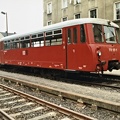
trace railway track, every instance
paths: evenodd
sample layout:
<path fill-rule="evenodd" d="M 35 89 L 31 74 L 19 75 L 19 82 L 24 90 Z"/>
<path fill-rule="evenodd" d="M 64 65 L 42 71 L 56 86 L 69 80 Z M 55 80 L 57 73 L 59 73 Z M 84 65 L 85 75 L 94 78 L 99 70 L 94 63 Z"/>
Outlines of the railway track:
<path fill-rule="evenodd" d="M 4 112 L 5 111 L 0 110 L 0 119 L 3 120 L 15 120 L 13 118 Z"/>
<path fill-rule="evenodd" d="M 45 93 L 43 92 L 53 95 L 61 97 L 59 98 L 69 99 L 75 101 L 79 104 L 80 103 L 81 105 L 81 103 L 85 104 L 94 105 L 98 107 L 107 109 L 113 111 L 120 113 L 120 104 L 113 101 L 113 102 L 108 100 L 100 99 L 90 96 L 82 95 L 84 94 L 79 94 L 75 93 L 62 90 L 54 88 L 48 87 L 49 86 L 40 85 L 26 81 L 22 80 L 9 77 L 7 77 L 1 76 L 0 79 L 3 84 L 7 84 L 9 87 L 9 82 L 10 84 L 13 83 L 13 86 L 17 86 L 16 85 L 20 86 L 21 89 L 22 86 L 26 88 L 27 87 L 33 90 L 33 91 L 37 91 L 41 92 L 39 94 L 42 92 Z"/>
<path fill-rule="evenodd" d="M 2 84 L 0 84 L 0 118 L 2 118 L 6 120 L 41 120 L 39 119 L 59 120 L 93 120 L 94 118 L 89 117 L 85 115 L 81 114 L 57 105 L 43 100 L 28 94 L 22 92 L 9 87 Z"/>
<path fill-rule="evenodd" d="M 108 76 L 110 75 L 103 75 L 103 77 L 99 77 L 98 75 L 92 73 L 92 74 L 83 75 L 77 76 L 77 73 L 76 76 L 78 77 L 71 77 L 71 79 L 68 75 L 68 78 L 60 78 L 61 81 L 64 81 L 76 84 L 80 84 L 89 85 L 91 86 L 94 85 L 98 87 L 98 86 L 102 87 L 106 87 L 111 88 L 111 91 L 113 89 L 119 91 L 120 91 L 120 77 L 118 76 L 112 75 Z M 73 76 L 75 76 L 74 73 Z"/>
<path fill-rule="evenodd" d="M 106 82 L 102 81 L 93 81 L 95 82 L 89 81 L 91 82 L 85 81 L 80 81 L 80 85 L 82 82 L 82 84 L 91 85 L 89 86 L 93 85 L 97 86 L 106 87 L 113 89 L 120 90 L 120 81 L 118 82 L 113 81 L 115 82 L 114 83 L 111 81 L 104 81 Z M 111 82 L 112 82 L 112 83 L 111 84 Z"/>

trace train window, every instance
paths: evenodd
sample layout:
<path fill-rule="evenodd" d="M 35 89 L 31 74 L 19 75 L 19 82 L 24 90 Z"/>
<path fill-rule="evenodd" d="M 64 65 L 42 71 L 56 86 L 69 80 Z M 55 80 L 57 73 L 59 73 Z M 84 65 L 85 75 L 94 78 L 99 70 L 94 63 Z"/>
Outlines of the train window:
<path fill-rule="evenodd" d="M 19 39 L 24 40 L 24 37 L 22 37 Z"/>
<path fill-rule="evenodd" d="M 58 35 L 56 35 L 52 38 L 51 43 L 52 47 L 54 45 L 61 45 L 62 43 L 62 34 Z"/>
<path fill-rule="evenodd" d="M 80 40 L 82 43 L 86 42 L 86 38 L 85 34 L 84 25 L 81 25 L 80 28 Z"/>
<path fill-rule="evenodd" d="M 119 35 L 120 31 L 120 28 L 117 28 L 116 30 L 118 41 L 119 44 L 120 42 L 120 33 Z"/>
<path fill-rule="evenodd" d="M 46 36 L 45 41 L 45 45 L 48 46 L 61 45 L 62 43 L 62 34 L 55 34 L 57 35 L 50 36 Z"/>
<path fill-rule="evenodd" d="M 51 44 L 51 40 L 53 36 L 46 36 L 45 39 L 45 44 L 46 46 L 50 46 Z"/>
<path fill-rule="evenodd" d="M 77 43 L 77 28 L 74 28 L 73 31 L 73 43 Z"/>
<path fill-rule="evenodd" d="M 39 47 L 44 46 L 44 38 L 43 33 L 40 33 L 36 35 L 32 35 L 31 46 L 32 47 Z"/>
<path fill-rule="evenodd" d="M 30 41 L 28 40 L 24 41 L 20 41 L 20 48 L 26 48 L 30 47 Z"/>
<path fill-rule="evenodd" d="M 20 40 L 19 45 L 20 48 L 26 48 L 30 47 L 30 42 L 29 38 L 31 37 L 27 36 L 26 35 L 25 40 Z"/>
<path fill-rule="evenodd" d="M 61 45 L 62 43 L 62 39 L 60 38 L 58 39 L 53 39 L 51 42 L 51 46 L 56 45 Z"/>
<path fill-rule="evenodd" d="M 45 46 L 44 45 L 44 39 L 43 39 L 39 41 L 41 47 Z"/>
<path fill-rule="evenodd" d="M 11 48 L 12 46 L 12 50 L 13 49 L 19 48 L 19 42 L 13 42 Z"/>
<path fill-rule="evenodd" d="M 60 29 L 58 30 L 54 30 L 54 32 L 50 31 L 51 32 L 46 32 L 45 43 L 46 46 L 48 46 L 61 45 L 62 43 L 62 30 Z M 53 33 L 54 33 L 54 34 L 53 35 Z"/>
<path fill-rule="evenodd" d="M 4 42 L 4 50 L 8 49 L 7 48 L 7 44 L 8 43 Z"/>
<path fill-rule="evenodd" d="M 60 28 L 59 30 L 55 30 L 54 33 L 55 34 L 61 34 L 62 32 Z"/>
<path fill-rule="evenodd" d="M 10 40 L 10 48 L 13 49 L 13 44 L 14 42 L 13 41 L 15 40 Z"/>
<path fill-rule="evenodd" d="M 19 48 L 19 38 L 15 38 L 17 39 L 13 39 L 10 41 L 10 45 L 11 49 L 14 49 Z"/>
<path fill-rule="evenodd" d="M 71 35 L 71 29 L 68 29 L 68 34 L 67 32 L 68 36 L 68 43 L 70 44 L 72 42 Z"/>
<path fill-rule="evenodd" d="M 39 43 L 40 45 L 39 41 L 32 41 L 31 46 L 32 47 L 39 47 Z"/>
<path fill-rule="evenodd" d="M 96 42 L 104 42 L 102 29 L 102 25 L 100 25 L 94 24 L 93 26 L 94 40 Z"/>
<path fill-rule="evenodd" d="M 36 35 L 32 35 L 32 38 L 36 38 Z"/>
<path fill-rule="evenodd" d="M 46 32 L 46 36 L 48 36 L 52 35 L 52 31 L 48 32 Z"/>
<path fill-rule="evenodd" d="M 26 48 L 26 46 L 25 41 L 20 41 L 20 48 Z"/>
<path fill-rule="evenodd" d="M 31 42 L 31 47 L 40 47 L 44 46 L 44 37 L 42 37 L 40 38 L 32 39 Z"/>
<path fill-rule="evenodd" d="M 43 33 L 39 33 L 41 34 L 33 35 L 32 37 L 33 39 L 31 41 L 31 47 L 39 47 L 44 46 L 44 38 Z"/>
<path fill-rule="evenodd" d="M 19 41 L 19 38 L 18 38 L 16 39 L 15 40 L 15 41 Z"/>
<path fill-rule="evenodd" d="M 104 31 L 105 39 L 107 43 L 117 43 L 116 38 L 115 28 L 110 26 L 104 26 Z"/>
<path fill-rule="evenodd" d="M 38 33 L 38 37 L 43 37 L 43 33 L 39 34 Z"/>
<path fill-rule="evenodd" d="M 45 43 L 46 46 L 50 46 L 51 44 L 51 40 L 46 40 Z"/>
<path fill-rule="evenodd" d="M 4 50 L 8 49 L 8 46 L 7 41 L 4 41 Z"/>
<path fill-rule="evenodd" d="M 9 50 L 11 47 L 10 41 L 5 41 L 4 44 L 4 48 L 5 50 Z"/>
<path fill-rule="evenodd" d="M 26 40 L 30 39 L 30 36 L 26 36 L 25 38 Z"/>

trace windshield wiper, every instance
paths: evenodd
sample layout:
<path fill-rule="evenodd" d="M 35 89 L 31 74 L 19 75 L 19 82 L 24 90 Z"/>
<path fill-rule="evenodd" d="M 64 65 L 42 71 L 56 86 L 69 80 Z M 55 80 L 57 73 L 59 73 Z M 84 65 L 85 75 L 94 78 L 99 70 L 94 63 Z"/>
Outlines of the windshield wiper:
<path fill-rule="evenodd" d="M 115 35 L 113 31 L 108 27 L 107 27 L 112 34 L 114 38 L 115 36 Z"/>
<path fill-rule="evenodd" d="M 98 27 L 97 27 L 99 31 L 103 34 L 106 34 Z"/>

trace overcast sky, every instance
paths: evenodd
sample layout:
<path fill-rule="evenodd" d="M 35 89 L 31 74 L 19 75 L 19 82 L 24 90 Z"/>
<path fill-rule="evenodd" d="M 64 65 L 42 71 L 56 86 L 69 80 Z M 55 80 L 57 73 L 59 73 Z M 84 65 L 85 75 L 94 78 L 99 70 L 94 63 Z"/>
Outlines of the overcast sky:
<path fill-rule="evenodd" d="M 0 0 L 0 32 L 5 32 L 6 30 L 6 19 L 5 15 L 1 14 L 1 11 L 7 12 L 8 18 L 8 32 L 12 32 L 12 33 L 14 32 L 19 33 L 28 32 L 33 30 L 37 30 L 41 27 L 43 26 L 43 0 Z"/>

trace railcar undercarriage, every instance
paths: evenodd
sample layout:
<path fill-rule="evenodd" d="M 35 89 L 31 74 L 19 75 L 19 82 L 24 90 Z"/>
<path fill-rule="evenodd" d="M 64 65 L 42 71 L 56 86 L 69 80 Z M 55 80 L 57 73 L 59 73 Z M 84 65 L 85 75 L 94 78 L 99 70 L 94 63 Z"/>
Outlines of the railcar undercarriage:
<path fill-rule="evenodd" d="M 120 69 L 120 62 L 116 60 L 114 61 L 109 61 L 108 64 L 108 70 L 111 71 L 114 69 L 116 70 Z"/>
<path fill-rule="evenodd" d="M 75 73 L 80 74 L 78 73 L 83 74 L 87 74 L 91 72 L 83 71 L 85 72 L 81 71 L 73 71 L 75 72 L 71 71 L 70 73 L 70 71 L 55 69 L 44 68 L 30 67 L 24 66 L 8 65 L 2 65 L 1 63 L 0 68 L 0 69 L 4 70 L 7 71 L 5 70 L 12 72 L 21 72 L 22 74 L 26 74 L 26 73 L 30 75 L 33 74 L 41 77 L 53 79 L 56 79 L 56 77 L 60 76 L 62 77 L 71 76 Z M 108 70 L 111 71 L 114 69 L 116 70 L 120 69 L 120 62 L 117 60 L 113 60 L 115 61 L 109 61 L 108 64 Z M 100 78 L 103 74 L 104 70 L 104 66 L 106 63 L 106 61 L 100 61 L 100 58 L 99 60 L 99 65 L 98 63 L 96 67 L 96 71 L 100 76 Z"/>

